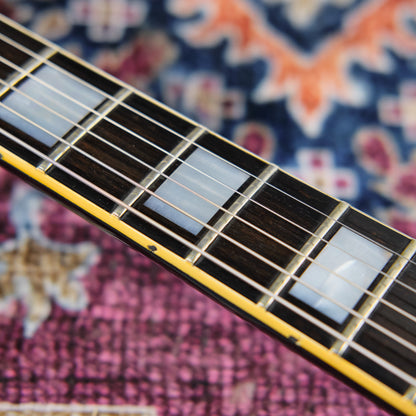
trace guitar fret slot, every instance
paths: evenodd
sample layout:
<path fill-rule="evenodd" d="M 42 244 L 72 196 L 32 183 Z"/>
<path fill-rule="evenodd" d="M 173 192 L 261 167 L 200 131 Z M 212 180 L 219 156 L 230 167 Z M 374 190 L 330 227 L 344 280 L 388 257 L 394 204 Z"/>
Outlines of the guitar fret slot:
<path fill-rule="evenodd" d="M 373 296 L 369 296 L 364 302 L 357 312 L 359 316 L 354 316 L 344 330 L 342 335 L 347 339 L 344 342 L 340 341 L 335 342 L 331 349 L 331 350 L 339 355 L 344 355 L 349 346 L 350 341 L 354 340 L 358 333 L 379 304 L 381 300 L 392 286 L 395 280 L 404 269 L 408 263 L 410 258 L 416 253 L 416 240 L 411 240 L 409 244 L 396 260 L 394 262 L 372 292 Z"/>
<path fill-rule="evenodd" d="M 2 57 L 0 57 L 0 61 L 16 71 L 11 75 L 4 81 L 6 85 L 0 85 L 0 98 L 8 92 L 21 81 L 25 79 L 28 75 L 34 71 L 46 62 L 50 58 L 57 52 L 54 49 L 46 47 L 38 53 L 39 58 L 31 58 L 24 64 L 20 66 L 16 65 L 13 63 Z M 0 35 L 0 40 L 4 37 Z"/>
<path fill-rule="evenodd" d="M 125 205 L 120 205 L 115 208 L 112 214 L 117 217 L 122 217 L 127 211 L 126 205 L 130 207 L 134 205 L 135 203 L 154 182 L 195 142 L 202 135 L 207 131 L 204 128 L 196 127 L 186 136 L 186 140 L 182 140 L 173 150 L 160 161 L 157 165 L 140 183 L 141 187 L 135 187 L 127 196 L 123 201 Z"/>
<path fill-rule="evenodd" d="M 56 146 L 48 156 L 55 162 L 59 161 L 69 150 L 89 132 L 113 110 L 119 106 L 131 93 L 131 91 L 127 89 L 122 89 L 114 96 L 114 100 L 105 100 L 102 104 L 98 106 L 96 110 L 88 115 L 85 120 L 80 122 L 75 128 L 64 140 L 68 143 L 61 142 Z M 40 170 L 47 172 L 54 164 L 50 161 L 43 160 L 37 167 Z"/>
<path fill-rule="evenodd" d="M 295 256 L 286 268 L 286 273 L 281 273 L 272 284 L 270 288 L 274 295 L 275 296 L 279 295 L 286 287 L 291 280 L 292 276 L 298 271 L 313 251 L 322 240 L 333 228 L 344 213 L 349 209 L 349 205 L 344 202 L 340 202 L 313 234 Z M 274 297 L 272 296 L 264 295 L 258 303 L 268 310 L 273 303 Z"/>
<path fill-rule="evenodd" d="M 277 166 L 269 165 L 265 169 L 247 188 L 237 199 L 221 216 L 213 226 L 214 230 L 209 230 L 202 238 L 197 245 L 202 251 L 206 251 L 208 248 L 234 217 L 250 200 L 263 186 L 265 182 L 273 176 L 278 170 Z M 194 264 L 196 263 L 201 256 L 201 251 L 193 250 L 187 255 L 186 260 Z"/>

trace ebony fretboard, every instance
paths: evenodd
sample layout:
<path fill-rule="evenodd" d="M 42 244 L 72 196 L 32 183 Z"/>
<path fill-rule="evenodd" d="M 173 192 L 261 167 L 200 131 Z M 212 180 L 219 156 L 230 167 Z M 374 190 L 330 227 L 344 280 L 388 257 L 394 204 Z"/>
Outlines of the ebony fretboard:
<path fill-rule="evenodd" d="M 415 243 L 409 238 L 383 225 L 341 202 L 322 193 L 125 85 L 88 66 L 52 45 L 18 27 L 4 18 L 0 18 L 0 151 L 4 165 L 26 177 L 121 238 L 172 269 L 191 283 L 252 321 L 265 328 L 310 357 L 315 358 L 401 412 L 415 415 L 416 379 L 416 288 Z"/>

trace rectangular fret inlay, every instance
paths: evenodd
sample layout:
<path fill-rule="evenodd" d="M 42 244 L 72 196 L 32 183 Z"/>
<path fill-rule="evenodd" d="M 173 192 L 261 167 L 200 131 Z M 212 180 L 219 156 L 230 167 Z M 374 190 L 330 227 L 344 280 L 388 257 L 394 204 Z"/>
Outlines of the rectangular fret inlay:
<path fill-rule="evenodd" d="M 34 138 L 44 145 L 51 147 L 58 141 L 56 137 L 61 137 L 90 112 L 95 107 L 103 101 L 102 95 L 62 72 L 43 64 L 31 77 L 22 81 L 15 90 L 6 95 L 0 108 L 0 118 L 6 122 Z"/>
<path fill-rule="evenodd" d="M 146 177 L 141 184 L 146 186 L 149 192 L 143 193 L 132 205 L 133 211 L 129 211 L 122 215 L 121 220 L 134 228 L 144 232 L 155 241 L 163 245 L 182 257 L 186 258 L 192 250 L 190 246 L 174 237 L 171 232 L 194 245 L 198 244 L 209 229 L 213 228 L 221 216 L 235 201 L 241 191 L 267 168 L 267 163 L 229 143 L 220 137 L 208 131 L 198 131 L 195 125 L 191 130 L 184 120 L 180 120 L 181 135 L 170 135 L 165 130 L 154 136 L 158 138 L 164 147 L 167 143 L 175 143 L 172 139 L 178 139 L 186 133 L 187 141 L 194 141 L 171 163 L 172 157 L 161 159 L 160 163 L 168 162 L 169 167 L 148 186 Z M 165 227 L 169 232 L 164 232 L 133 213 L 137 210 Z M 163 113 L 163 122 L 174 125 L 174 114 Z M 139 126 L 149 124 L 133 113 L 133 118 L 140 120 Z M 143 108 L 151 115 L 153 109 L 148 105 Z M 150 133 L 160 131 L 153 125 L 150 129 Z M 168 153 L 177 154 L 172 146 Z M 200 222 L 209 224 L 209 228 L 203 226 Z M 130 123 L 132 116 L 125 119 Z M 120 115 L 115 115 L 116 119 L 121 119 Z M 161 201 L 158 197 L 163 198 L 166 202 Z M 149 178 L 153 178 L 153 172 Z M 195 219 L 189 217 L 194 215 Z"/>
<path fill-rule="evenodd" d="M 302 301 L 340 324 L 349 316 L 349 312 L 334 302 L 340 303 L 347 308 L 352 309 L 386 264 L 393 254 L 345 227 L 341 227 L 302 275 L 299 282 L 295 283 L 293 287 L 289 290 L 289 294 Z M 306 283 L 321 293 L 316 292 L 301 283 Z M 359 287 L 353 286 L 352 283 Z"/>
<path fill-rule="evenodd" d="M 207 223 L 219 209 L 250 176 L 226 161 L 198 147 L 161 185 L 155 192 L 159 198 L 152 196 L 146 201 L 144 205 L 195 235 L 201 231 L 204 226 L 190 217 L 191 216 L 199 220 L 203 223 Z"/>

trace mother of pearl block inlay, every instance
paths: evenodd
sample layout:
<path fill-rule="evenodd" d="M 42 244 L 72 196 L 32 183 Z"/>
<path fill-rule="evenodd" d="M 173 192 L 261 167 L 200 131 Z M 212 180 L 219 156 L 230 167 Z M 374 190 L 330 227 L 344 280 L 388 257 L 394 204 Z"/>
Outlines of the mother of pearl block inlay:
<path fill-rule="evenodd" d="M 358 301 L 387 263 L 392 255 L 389 251 L 349 229 L 341 227 L 302 275 L 300 280 L 290 289 L 289 293 L 323 314 L 340 324 L 349 316 L 349 312 L 338 304 L 344 305 L 348 309 L 354 308 Z M 319 291 L 319 294 L 301 283 L 302 281 Z"/>
<path fill-rule="evenodd" d="M 249 175 L 222 159 L 201 148 L 197 148 L 162 184 L 155 192 L 161 199 L 151 196 L 144 205 L 195 235 L 203 229 L 203 225 L 163 201 L 166 201 L 176 207 L 205 224 L 214 216 L 219 209 L 233 194 L 249 177 Z"/>
<path fill-rule="evenodd" d="M 0 107 L 0 118 L 46 145 L 52 147 L 57 141 L 56 136 L 61 137 L 77 123 L 85 117 L 90 111 L 104 100 L 104 96 L 68 75 L 64 72 L 46 65 L 42 67 L 18 85 L 18 91 L 13 91 L 4 98 Z"/>

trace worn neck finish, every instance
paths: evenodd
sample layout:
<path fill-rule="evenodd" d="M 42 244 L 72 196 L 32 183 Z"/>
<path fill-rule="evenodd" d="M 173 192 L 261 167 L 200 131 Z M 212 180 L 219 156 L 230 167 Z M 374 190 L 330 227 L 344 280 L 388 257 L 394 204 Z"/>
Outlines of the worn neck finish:
<path fill-rule="evenodd" d="M 282 171 L 127 86 L 80 61 L 4 18 L 0 18 L 0 151 L 4 165 L 28 178 L 131 244 L 172 269 L 189 282 L 290 344 L 294 348 L 320 361 L 402 413 L 416 414 L 416 315 L 415 244 L 413 240 L 375 221 L 347 205 L 308 186 Z"/>

